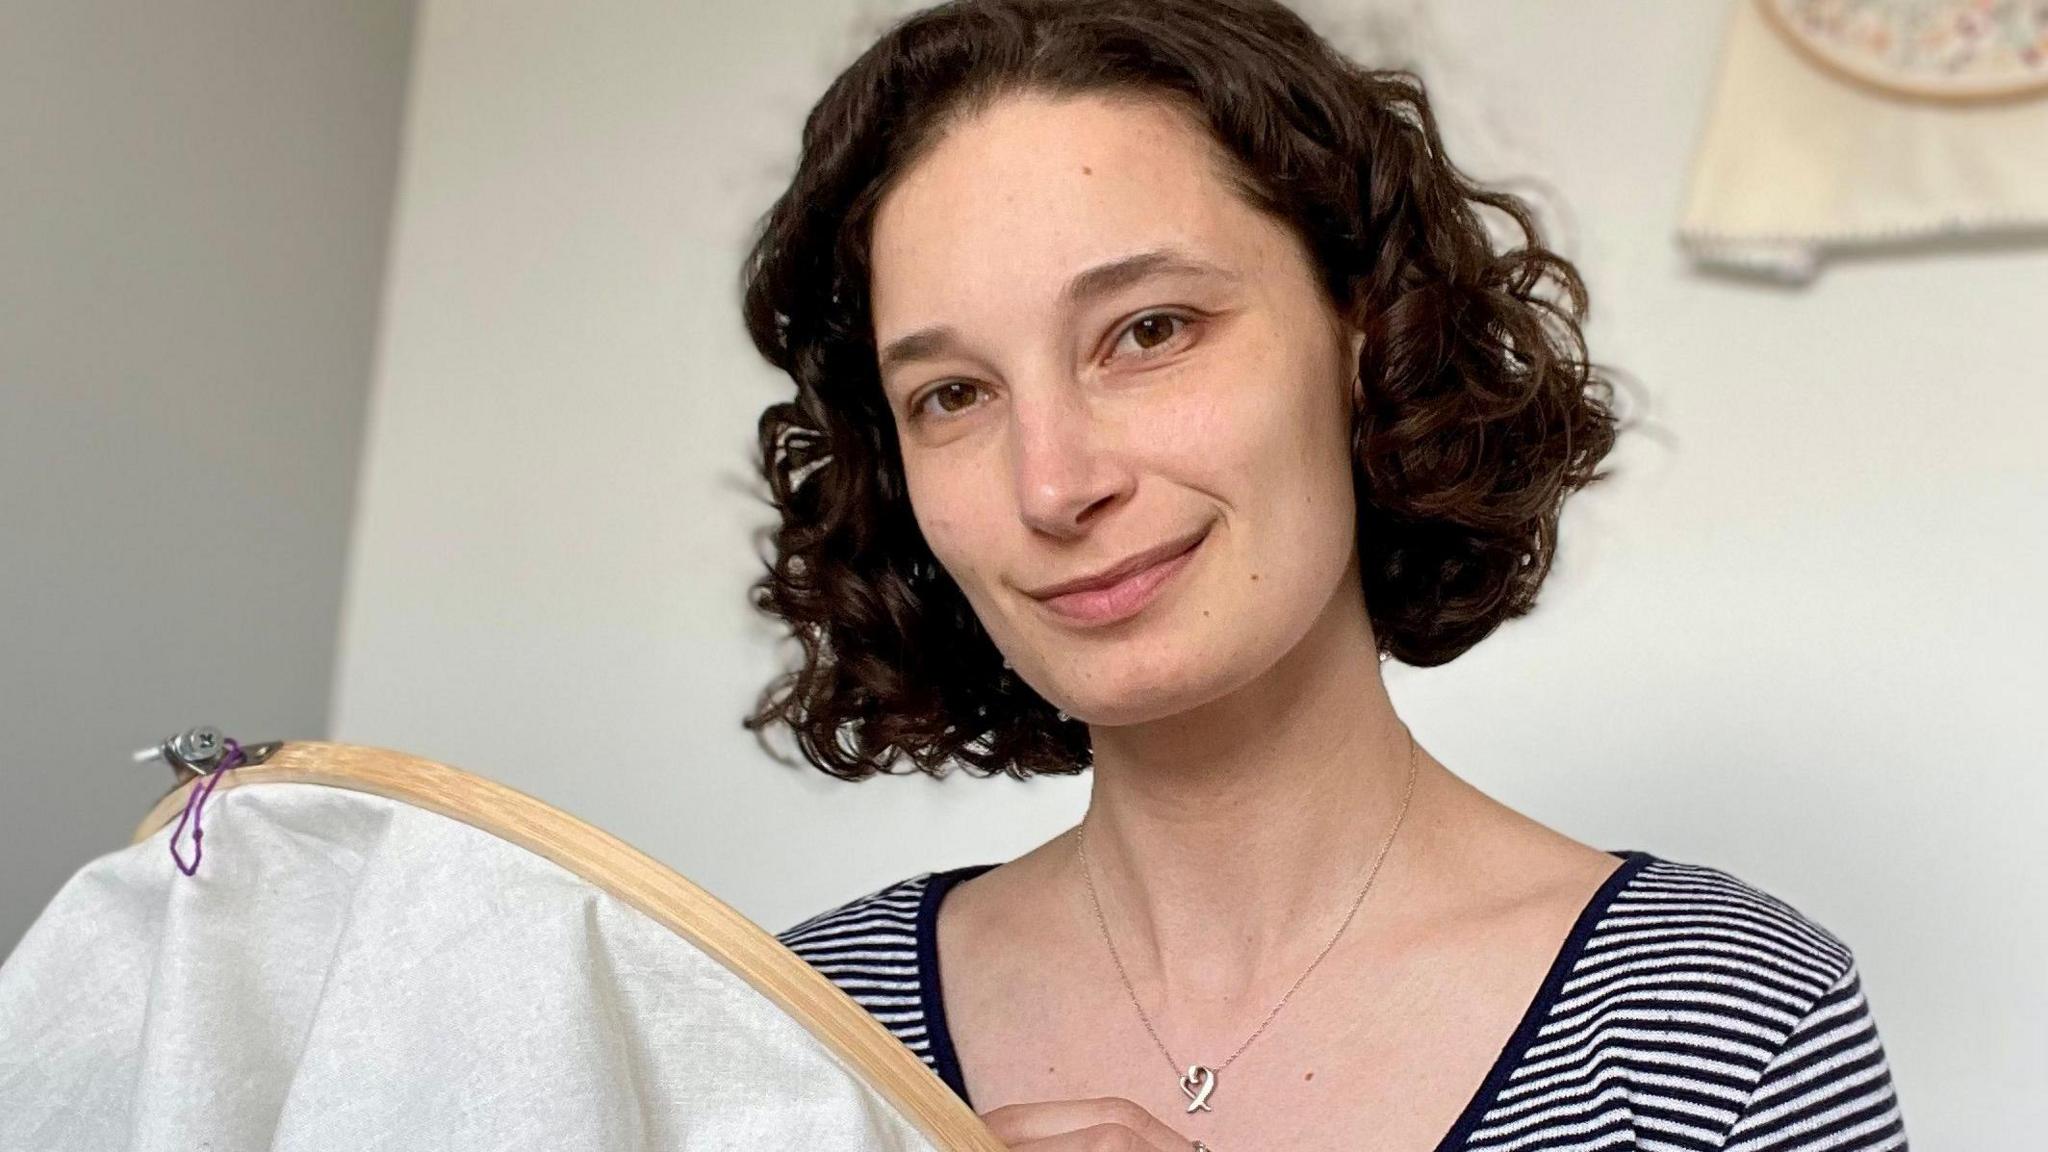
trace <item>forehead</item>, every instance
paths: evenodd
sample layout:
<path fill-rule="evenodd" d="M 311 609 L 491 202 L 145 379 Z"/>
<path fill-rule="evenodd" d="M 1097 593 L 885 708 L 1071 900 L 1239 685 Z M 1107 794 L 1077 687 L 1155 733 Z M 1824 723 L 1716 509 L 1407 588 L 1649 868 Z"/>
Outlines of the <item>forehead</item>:
<path fill-rule="evenodd" d="M 1257 260 L 1257 214 L 1222 181 L 1222 151 L 1188 115 L 1162 104 L 1089 97 L 1057 98 L 1033 95 L 1009 97 L 949 130 L 934 149 L 902 176 L 879 205 L 870 239 L 873 319 L 882 333 L 988 306 L 1014 310 L 1029 301 L 1051 307 L 1072 272 L 1143 249 L 1178 248 L 1247 272 Z"/>

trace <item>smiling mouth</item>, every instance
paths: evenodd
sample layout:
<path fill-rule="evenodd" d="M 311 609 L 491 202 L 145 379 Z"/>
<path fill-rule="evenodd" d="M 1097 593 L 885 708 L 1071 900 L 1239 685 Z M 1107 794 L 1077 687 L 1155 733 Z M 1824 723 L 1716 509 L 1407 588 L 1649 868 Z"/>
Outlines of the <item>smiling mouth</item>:
<path fill-rule="evenodd" d="M 1063 583 L 1030 593 L 1032 598 L 1069 623 L 1091 626 L 1107 625 L 1133 617 L 1155 598 L 1160 589 L 1190 562 L 1210 531 L 1206 525 L 1199 533 L 1143 552 L 1097 575 Z"/>

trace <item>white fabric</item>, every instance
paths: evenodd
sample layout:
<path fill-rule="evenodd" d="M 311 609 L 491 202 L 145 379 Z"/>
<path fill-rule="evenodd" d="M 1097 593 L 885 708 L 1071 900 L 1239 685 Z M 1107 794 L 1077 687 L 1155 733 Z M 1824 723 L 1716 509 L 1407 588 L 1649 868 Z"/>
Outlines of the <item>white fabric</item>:
<path fill-rule="evenodd" d="M 796 1021 L 685 939 L 552 862 L 458 821 L 380 797 L 319 785 L 269 783 L 218 792 L 205 807 L 205 857 L 195 878 L 177 873 L 167 849 L 171 828 L 83 867 L 56 896 L 0 970 L 0 1149 L 50 1152 L 327 1150 L 812 1149 L 923 1152 L 933 1145 Z"/>
<path fill-rule="evenodd" d="M 1931 237 L 1975 233 L 2048 230 L 2048 96 L 1974 105 L 1889 95 L 1840 77 L 1809 60 L 1770 25 L 1753 0 L 1734 0 L 1721 66 L 1693 170 L 1680 230 L 1680 242 L 1698 261 L 1799 281 L 1814 277 L 1826 251 Z"/>

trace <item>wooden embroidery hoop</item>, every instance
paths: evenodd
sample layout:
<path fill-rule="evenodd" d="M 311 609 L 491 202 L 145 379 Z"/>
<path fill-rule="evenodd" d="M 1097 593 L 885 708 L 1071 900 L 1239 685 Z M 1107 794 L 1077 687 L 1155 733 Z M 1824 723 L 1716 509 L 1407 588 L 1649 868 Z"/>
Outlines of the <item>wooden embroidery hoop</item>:
<path fill-rule="evenodd" d="M 284 741 L 263 763 L 234 768 L 217 780 L 215 792 L 269 783 L 310 783 L 372 794 L 450 817 L 543 856 L 661 923 L 715 959 L 795 1019 L 937 1147 L 968 1152 L 1003 1152 L 1004 1148 L 975 1113 L 872 1015 L 768 932 L 681 875 L 603 831 L 524 793 L 453 767 L 392 750 L 320 741 Z M 157 802 L 135 831 L 133 842 L 147 840 L 179 814 L 201 776 L 192 775 Z"/>

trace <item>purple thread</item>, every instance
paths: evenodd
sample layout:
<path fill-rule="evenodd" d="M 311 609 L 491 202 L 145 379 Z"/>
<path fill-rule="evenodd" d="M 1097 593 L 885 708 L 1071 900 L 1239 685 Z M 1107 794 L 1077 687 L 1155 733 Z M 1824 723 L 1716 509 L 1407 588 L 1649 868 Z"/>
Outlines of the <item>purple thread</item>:
<path fill-rule="evenodd" d="M 203 854 L 201 820 L 205 803 L 222 775 L 235 766 L 242 758 L 241 746 L 234 739 L 225 739 L 227 750 L 216 768 L 189 793 L 185 808 L 171 841 L 170 850 L 174 860 L 181 872 L 189 878 L 195 874 Z M 191 822 L 194 855 L 188 867 L 178 850 L 178 841 L 189 818 Z"/>

